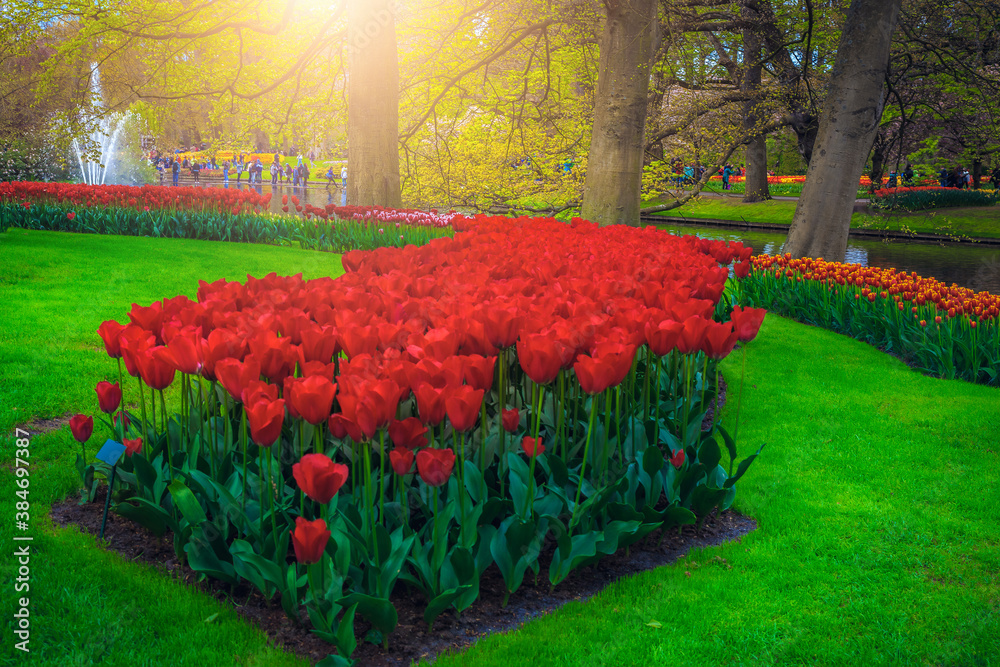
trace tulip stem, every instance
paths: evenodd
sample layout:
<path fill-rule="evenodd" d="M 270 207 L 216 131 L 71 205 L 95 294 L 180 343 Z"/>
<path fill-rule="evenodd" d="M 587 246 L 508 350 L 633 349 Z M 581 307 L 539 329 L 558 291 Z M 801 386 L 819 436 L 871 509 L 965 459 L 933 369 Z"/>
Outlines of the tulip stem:
<path fill-rule="evenodd" d="M 272 458 L 269 447 L 264 449 L 267 451 L 268 477 L 268 490 L 267 488 L 269 502 L 271 525 L 272 523 L 272 535 L 275 545 L 275 553 L 278 557 L 283 558 L 284 554 L 277 554 L 278 538 L 276 526 L 274 488 L 274 481 L 272 471 Z"/>
<path fill-rule="evenodd" d="M 161 410 L 161 420 L 167 444 L 166 446 L 168 453 L 170 450 L 170 437 L 167 420 L 165 402 L 163 390 L 159 390 Z"/>
<path fill-rule="evenodd" d="M 119 406 L 120 419 L 121 437 L 123 443 L 126 436 L 126 431 L 125 420 L 126 416 L 125 409 L 125 401 L 124 392 L 125 386 L 122 373 L 121 364 L 121 358 L 119 357 L 115 360 L 117 361 L 119 381 L 119 386 L 122 391 L 122 397 Z"/>
<path fill-rule="evenodd" d="M 383 482 L 385 478 L 385 461 L 386 457 L 385 438 L 385 429 L 380 427 L 379 432 L 380 443 L 379 464 L 378 495 L 379 495 L 379 514 L 378 518 L 379 522 L 384 522 L 384 498 L 385 496 Z"/>
<path fill-rule="evenodd" d="M 594 399 L 591 407 L 590 416 L 581 466 L 577 492 L 575 498 L 574 504 L 569 526 L 569 533 L 571 537 L 576 523 L 576 516 L 580 501 L 591 437 L 593 429 L 596 412 L 593 405 L 597 401 Z"/>
<path fill-rule="evenodd" d="M 139 388 L 139 394 L 142 417 L 142 438 L 148 443 L 149 439 L 148 438 L 146 422 L 146 410 L 144 397 L 143 384 L 140 376 L 136 376 L 137 383 Z"/>
<path fill-rule="evenodd" d="M 380 562 L 377 535 L 375 530 L 374 511 L 372 493 L 370 446 L 368 443 L 362 443 L 364 460 L 363 465 L 366 504 L 369 520 L 369 528 L 371 532 L 371 538 L 376 562 Z"/>
<path fill-rule="evenodd" d="M 558 413 L 557 417 L 556 434 L 556 444 L 563 443 L 563 438 L 565 398 L 565 372 L 560 370 L 558 374 L 558 408 L 554 401 L 554 407 Z"/>
<path fill-rule="evenodd" d="M 265 492 L 264 457 L 266 448 L 259 446 L 259 466 L 258 470 L 259 488 L 259 529 L 261 545 L 262 552 L 264 548 L 264 514 Z"/>
<path fill-rule="evenodd" d="M 505 449 L 505 432 L 502 421 L 503 412 L 506 408 L 504 375 L 505 359 L 505 350 L 501 349 L 498 356 L 499 368 L 499 403 L 497 416 L 499 427 L 499 435 L 500 439 L 499 456 L 502 462 Z M 502 489 L 500 494 L 503 495 Z M 501 485 L 503 484 L 501 478 Z"/>
<path fill-rule="evenodd" d="M 486 460 L 486 443 L 488 434 L 487 427 L 486 402 L 485 397 L 481 405 L 481 432 L 480 455 L 480 470 L 485 480 Z M 502 429 L 502 406 L 499 411 L 501 418 L 501 431 Z"/>
<path fill-rule="evenodd" d="M 241 412 L 241 436 L 242 458 L 243 469 L 242 480 L 242 485 L 241 508 L 245 515 L 246 507 L 247 485 L 247 428 L 246 413 L 244 409 Z"/>
<path fill-rule="evenodd" d="M 601 468 L 602 483 L 606 482 L 608 471 L 608 449 L 610 437 L 610 419 L 612 406 L 611 405 L 611 390 L 609 386 L 604 392 L 603 400 L 604 416 L 604 441 L 602 447 L 602 470 Z"/>
<path fill-rule="evenodd" d="M 645 356 L 643 392 L 642 396 L 643 408 L 643 425 L 649 419 L 649 397 L 650 371 L 651 351 L 647 346 Z"/>
<path fill-rule="evenodd" d="M 187 446 L 186 435 L 187 413 L 188 376 L 182 372 L 181 377 L 181 418 L 180 442 L 179 444 L 181 449 L 188 451 L 189 456 L 190 452 Z"/>
<path fill-rule="evenodd" d="M 458 488 L 460 512 L 461 521 L 460 524 L 460 543 L 465 545 L 465 496 L 464 473 L 464 433 L 459 433 L 459 450 L 458 473 L 457 477 L 458 481 Z"/>
<path fill-rule="evenodd" d="M 657 355 L 654 366 L 654 373 L 655 383 L 653 388 L 654 392 L 653 399 L 655 403 L 654 418 L 654 446 L 658 446 L 659 430 L 659 417 L 661 392 L 660 387 L 661 376 L 660 374 L 662 357 Z"/>
<path fill-rule="evenodd" d="M 300 462 L 304 456 L 305 444 L 304 446 L 305 434 L 305 421 L 300 419 L 299 428 L 299 440 Z M 300 516 L 305 516 L 304 505 L 305 495 L 301 488 L 298 488 L 297 493 L 299 498 Z"/>

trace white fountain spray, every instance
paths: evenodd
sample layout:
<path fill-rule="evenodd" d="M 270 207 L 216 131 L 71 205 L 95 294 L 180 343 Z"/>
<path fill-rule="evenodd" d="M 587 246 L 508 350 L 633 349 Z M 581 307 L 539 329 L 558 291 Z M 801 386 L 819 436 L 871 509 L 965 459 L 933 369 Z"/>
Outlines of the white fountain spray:
<path fill-rule="evenodd" d="M 89 135 L 90 142 L 100 147 L 99 159 L 92 162 L 82 149 L 79 142 L 75 137 L 71 143 L 77 157 L 84 182 L 90 185 L 104 185 L 109 173 L 113 173 L 111 167 L 118 138 L 126 122 L 131 117 L 131 112 L 101 114 L 95 128 Z M 91 74 L 90 95 L 93 108 L 100 109 L 104 104 L 100 75 L 97 64 L 92 63 Z"/>

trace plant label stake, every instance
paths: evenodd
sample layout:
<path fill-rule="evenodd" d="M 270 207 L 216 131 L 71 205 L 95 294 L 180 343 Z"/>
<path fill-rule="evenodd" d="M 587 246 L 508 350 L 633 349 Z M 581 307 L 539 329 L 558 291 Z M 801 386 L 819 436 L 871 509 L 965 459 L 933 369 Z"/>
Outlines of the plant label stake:
<path fill-rule="evenodd" d="M 109 439 L 103 445 L 96 455 L 96 458 L 112 466 L 108 489 L 99 536 L 99 539 L 103 539 L 109 507 L 113 491 L 113 487 L 115 480 L 117 463 L 126 449 L 122 443 Z"/>

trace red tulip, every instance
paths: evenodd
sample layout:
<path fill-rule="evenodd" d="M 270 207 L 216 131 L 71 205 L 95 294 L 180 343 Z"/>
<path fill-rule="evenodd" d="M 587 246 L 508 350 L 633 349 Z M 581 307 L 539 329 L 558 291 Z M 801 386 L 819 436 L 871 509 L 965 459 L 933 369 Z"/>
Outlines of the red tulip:
<path fill-rule="evenodd" d="M 706 330 L 702 343 L 701 350 L 709 357 L 713 359 L 722 359 L 731 352 L 737 341 L 737 333 L 733 328 L 732 323 L 727 323 L 721 324 L 713 322 L 711 326 Z"/>
<path fill-rule="evenodd" d="M 172 356 L 165 347 L 160 346 L 144 350 L 137 358 L 140 374 L 145 383 L 152 388 L 158 390 L 166 389 L 175 380 L 176 370 Z"/>
<path fill-rule="evenodd" d="M 163 318 L 163 307 L 161 302 L 155 302 L 147 307 L 142 307 L 135 303 L 132 304 L 132 309 L 128 314 L 132 323 L 153 334 L 156 338 L 158 343 L 163 342 L 160 338 Z"/>
<path fill-rule="evenodd" d="M 331 536 L 331 531 L 327 529 L 327 523 L 322 519 L 310 521 L 301 516 L 296 518 L 296 526 L 292 533 L 292 541 L 297 562 L 304 564 L 320 563 L 327 544 Z"/>
<path fill-rule="evenodd" d="M 124 327 L 119 337 L 119 349 L 127 371 L 132 377 L 140 377 L 139 361 L 140 357 L 144 356 L 147 350 L 155 344 L 155 339 L 149 332 L 133 324 Z"/>
<path fill-rule="evenodd" d="M 683 449 L 680 449 L 670 457 L 670 462 L 676 469 L 680 469 L 683 465 L 685 461 L 685 452 Z"/>
<path fill-rule="evenodd" d="M 549 336 L 544 334 L 535 334 L 521 337 L 517 342 L 517 354 L 520 365 L 529 378 L 537 384 L 542 385 L 552 382 L 558 374 L 563 362 L 560 345 Z"/>
<path fill-rule="evenodd" d="M 455 431 L 460 433 L 469 431 L 475 426 L 482 404 L 484 393 L 483 389 L 473 389 L 468 385 L 463 385 L 449 390 L 445 402 L 447 415 Z"/>
<path fill-rule="evenodd" d="M 94 426 L 93 417 L 80 414 L 77 414 L 70 419 L 69 423 L 73 437 L 80 443 L 84 443 L 91 437 Z"/>
<path fill-rule="evenodd" d="M 338 339 L 332 328 L 328 326 L 326 330 L 315 328 L 302 330 L 301 335 L 302 343 L 300 349 L 300 353 L 303 363 L 309 361 L 320 361 L 324 363 L 330 363 L 333 358 L 340 350 Z"/>
<path fill-rule="evenodd" d="M 413 392 L 416 398 L 417 405 L 420 418 L 423 423 L 433 426 L 438 424 L 444 419 L 446 412 L 446 408 L 445 399 L 446 393 L 444 389 L 437 389 L 427 383 L 422 383 L 414 388 Z"/>
<path fill-rule="evenodd" d="M 404 448 L 397 448 L 389 452 L 389 459 L 394 472 L 400 476 L 409 474 L 412 469 L 415 458 L 414 451 Z"/>
<path fill-rule="evenodd" d="M 706 331 L 714 324 L 711 320 L 696 316 L 687 318 L 684 322 L 684 326 L 677 342 L 677 349 L 683 354 L 688 354 L 696 352 L 701 349 Z"/>
<path fill-rule="evenodd" d="M 167 349 L 171 354 L 176 370 L 186 374 L 196 374 L 200 371 L 202 364 L 201 336 L 189 330 L 179 332 L 168 342 Z"/>
<path fill-rule="evenodd" d="M 502 425 L 504 430 L 512 433 L 518 429 L 519 425 L 519 412 L 517 408 L 507 410 L 506 408 L 502 412 Z"/>
<path fill-rule="evenodd" d="M 116 411 L 121 403 L 122 395 L 121 389 L 117 383 L 112 383 L 105 381 L 101 381 L 96 386 L 96 391 L 98 398 L 100 410 L 106 414 L 110 414 Z"/>
<path fill-rule="evenodd" d="M 745 278 L 750 273 L 751 267 L 750 263 L 747 259 L 738 263 L 734 267 L 734 273 L 737 279 L 741 279 Z"/>
<path fill-rule="evenodd" d="M 280 437 L 283 423 L 285 410 L 284 399 L 269 401 L 265 399 L 257 401 L 253 406 L 245 406 L 247 418 L 253 441 L 260 446 L 269 447 Z"/>
<path fill-rule="evenodd" d="M 518 338 L 519 332 L 523 319 L 519 314 L 518 310 L 515 306 L 506 307 L 496 304 L 492 304 L 485 307 L 481 312 L 482 320 L 487 338 L 492 345 L 501 348 L 506 348 L 512 346 Z"/>
<path fill-rule="evenodd" d="M 252 356 L 248 356 L 242 363 L 236 358 L 220 358 L 214 367 L 214 372 L 218 380 L 232 397 L 236 400 L 241 400 L 245 389 L 251 382 L 260 380 L 260 366 Z"/>
<path fill-rule="evenodd" d="M 430 486 L 440 486 L 446 483 L 453 470 L 455 462 L 455 453 L 450 449 L 422 449 L 417 453 L 416 458 L 418 472 L 422 480 Z"/>
<path fill-rule="evenodd" d="M 254 405 L 262 400 L 271 402 L 278 399 L 278 386 L 259 380 L 250 380 L 243 389 L 240 399 L 246 406 Z"/>
<path fill-rule="evenodd" d="M 400 399 L 400 387 L 391 380 L 382 380 L 377 382 L 365 384 L 362 388 L 360 396 L 345 393 L 338 399 L 344 416 L 358 426 L 367 439 L 373 439 L 379 428 L 387 425 L 394 416 Z"/>
<path fill-rule="evenodd" d="M 348 466 L 336 463 L 323 454 L 311 453 L 303 456 L 299 462 L 295 463 L 292 467 L 293 476 L 300 489 L 309 497 L 323 505 L 327 504 L 340 489 L 348 478 Z"/>
<path fill-rule="evenodd" d="M 464 364 L 464 377 L 467 384 L 475 389 L 479 389 L 489 392 L 493 384 L 496 357 L 484 357 L 477 355 L 470 355 L 465 357 Z"/>
<path fill-rule="evenodd" d="M 141 437 L 135 439 L 124 439 L 123 442 L 126 448 L 126 456 L 129 457 L 137 453 L 141 453 L 143 444 Z"/>
<path fill-rule="evenodd" d="M 748 342 L 754 339 L 758 332 L 766 313 L 766 309 L 748 308 L 744 308 L 737 306 L 733 310 L 731 316 L 733 324 L 736 329 L 739 340 L 743 342 Z"/>
<path fill-rule="evenodd" d="M 354 422 L 347 418 L 342 414 L 337 413 L 330 416 L 328 424 L 331 433 L 335 438 L 342 439 L 349 437 L 355 442 L 361 442 L 364 438 L 362 431 Z"/>
<path fill-rule="evenodd" d="M 427 442 L 426 434 L 428 430 L 418 418 L 410 417 L 404 420 L 392 420 L 389 425 L 388 430 L 390 438 L 397 448 L 412 449 L 420 448 L 426 446 Z"/>
<path fill-rule="evenodd" d="M 664 320 L 657 325 L 652 322 L 647 322 L 644 327 L 646 341 L 651 351 L 658 356 L 664 356 L 668 354 L 677 346 L 677 342 L 683 329 L 683 323 L 670 320 Z"/>
<path fill-rule="evenodd" d="M 264 334 L 251 339 L 248 342 L 251 352 L 261 365 L 261 373 L 270 380 L 280 385 L 287 376 L 291 376 L 298 359 L 297 349 L 293 349 L 291 342 L 288 338 L 280 338 L 272 331 L 268 330 Z"/>
<path fill-rule="evenodd" d="M 290 410 L 294 409 L 304 420 L 313 425 L 317 425 L 327 420 L 330 415 L 332 405 L 338 386 L 323 376 L 312 376 L 293 381 L 290 385 L 286 385 L 286 398 L 289 403 Z"/>
<path fill-rule="evenodd" d="M 121 345 L 119 337 L 125 327 L 117 322 L 112 320 L 102 322 L 97 332 L 104 342 L 106 351 L 109 357 L 118 358 L 122 357 L 121 350 Z"/>
<path fill-rule="evenodd" d="M 218 362 L 225 358 L 231 358 L 242 359 L 245 352 L 245 341 L 228 329 L 216 329 L 211 331 L 202 344 L 202 375 L 210 380 L 216 380 L 215 367 Z"/>
<path fill-rule="evenodd" d="M 76 213 L 72 211 L 69 211 L 66 216 L 69 221 L 73 221 L 76 217 Z"/>
<path fill-rule="evenodd" d="M 580 384 L 585 393 L 592 395 L 600 394 L 613 385 L 616 373 L 615 367 L 606 360 L 581 355 L 574 364 L 573 368 Z"/>
<path fill-rule="evenodd" d="M 534 438 L 525 436 L 522 441 L 522 449 L 530 458 L 544 453 L 545 447 L 542 442 L 542 437 Z"/>

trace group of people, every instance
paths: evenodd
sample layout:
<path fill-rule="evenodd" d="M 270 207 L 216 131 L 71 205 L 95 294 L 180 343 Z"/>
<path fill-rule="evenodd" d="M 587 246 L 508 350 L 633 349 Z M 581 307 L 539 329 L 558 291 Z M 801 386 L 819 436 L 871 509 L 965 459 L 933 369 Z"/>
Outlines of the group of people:
<path fill-rule="evenodd" d="M 940 186 L 963 189 L 972 189 L 974 184 L 974 179 L 968 170 L 961 166 L 958 166 L 953 169 L 942 168 L 938 176 Z M 1000 164 L 991 173 L 989 179 L 995 189 L 1000 189 Z"/>
<path fill-rule="evenodd" d="M 195 183 L 200 183 L 200 171 L 205 170 L 221 170 L 223 185 L 228 186 L 231 174 L 235 174 L 235 181 L 238 186 L 245 173 L 248 178 L 248 183 L 252 185 L 263 183 L 265 167 L 260 158 L 249 160 L 241 153 L 231 161 L 225 160 L 220 166 L 214 157 L 203 161 L 190 160 L 186 157 L 180 160 L 173 157 L 163 156 L 153 159 L 153 164 L 159 173 L 160 183 L 163 184 L 165 174 L 170 173 L 173 186 L 179 185 L 181 171 L 189 171 Z M 282 165 L 279 153 L 275 152 L 272 161 L 267 168 L 271 185 L 290 184 L 295 187 L 307 187 L 311 174 L 308 164 L 299 155 L 295 168 L 289 162 Z M 328 185 L 335 185 L 336 176 L 331 166 L 325 175 Z M 347 169 L 345 165 L 340 172 L 341 185 L 346 189 L 347 177 Z"/>

